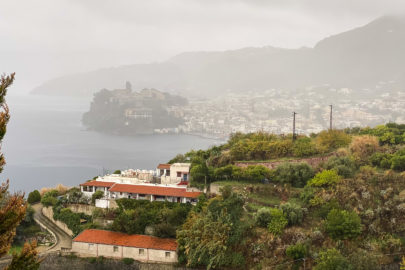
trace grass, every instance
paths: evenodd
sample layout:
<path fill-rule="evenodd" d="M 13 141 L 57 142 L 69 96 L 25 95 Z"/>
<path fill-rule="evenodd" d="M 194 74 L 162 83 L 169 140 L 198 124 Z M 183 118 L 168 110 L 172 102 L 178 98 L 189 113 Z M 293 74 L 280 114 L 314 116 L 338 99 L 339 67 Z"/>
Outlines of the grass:
<path fill-rule="evenodd" d="M 21 245 L 14 245 L 10 248 L 9 253 L 11 255 L 14 253 L 21 253 L 23 246 Z"/>
<path fill-rule="evenodd" d="M 263 206 L 270 206 L 279 205 L 281 200 L 280 199 L 280 198 L 274 196 L 264 195 L 253 193 L 249 193 L 248 198 L 248 200 L 250 200 L 254 202 Z"/>

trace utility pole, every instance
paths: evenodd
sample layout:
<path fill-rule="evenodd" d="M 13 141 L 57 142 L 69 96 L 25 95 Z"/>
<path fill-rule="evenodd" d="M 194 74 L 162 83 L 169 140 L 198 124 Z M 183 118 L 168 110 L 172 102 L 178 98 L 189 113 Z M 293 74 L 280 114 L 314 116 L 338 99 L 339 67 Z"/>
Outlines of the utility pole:
<path fill-rule="evenodd" d="M 332 122 L 332 110 L 333 106 L 332 105 L 328 105 L 330 106 L 330 129 L 331 131 L 333 127 Z"/>
<path fill-rule="evenodd" d="M 295 126 L 296 122 L 296 114 L 298 113 L 294 112 L 293 113 L 293 142 L 296 138 L 296 124 Z"/>

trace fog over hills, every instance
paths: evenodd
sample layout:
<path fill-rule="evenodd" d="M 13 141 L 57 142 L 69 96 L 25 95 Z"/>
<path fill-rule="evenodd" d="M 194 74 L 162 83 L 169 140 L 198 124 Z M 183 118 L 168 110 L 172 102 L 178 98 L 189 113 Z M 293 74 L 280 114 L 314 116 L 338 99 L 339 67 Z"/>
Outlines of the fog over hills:
<path fill-rule="evenodd" d="M 286 49 L 270 47 L 254 48 L 246 48 L 232 51 L 210 52 L 189 52 L 180 54 L 164 62 L 159 63 L 131 65 L 97 70 L 90 72 L 70 75 L 45 82 L 32 91 L 37 94 L 80 96 L 90 96 L 95 92 L 103 88 L 121 88 L 126 80 L 131 82 L 134 89 L 151 88 L 188 95 L 214 95 L 222 91 L 231 90 L 237 92 L 252 90 L 265 90 L 275 88 L 295 89 L 308 86 L 328 84 L 334 87 L 371 88 L 381 81 L 391 82 L 391 87 L 398 89 L 405 87 L 405 55 L 402 51 L 405 47 L 405 18 L 386 15 L 364 26 L 326 38 L 316 44 L 315 48 Z"/>

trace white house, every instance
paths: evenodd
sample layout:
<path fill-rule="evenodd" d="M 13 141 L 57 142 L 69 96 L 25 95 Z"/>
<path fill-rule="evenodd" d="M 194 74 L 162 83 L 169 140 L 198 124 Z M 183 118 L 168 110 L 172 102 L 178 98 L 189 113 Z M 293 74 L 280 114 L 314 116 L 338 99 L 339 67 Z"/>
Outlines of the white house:
<path fill-rule="evenodd" d="M 190 168 L 191 164 L 189 163 L 176 163 L 172 164 L 159 164 L 157 168 L 157 176 L 161 178 L 161 184 L 175 184 L 179 183 L 183 181 L 189 181 L 190 175 Z"/>
<path fill-rule="evenodd" d="M 76 238 L 73 239 L 71 251 L 82 257 L 95 257 L 102 256 L 112 258 L 131 258 L 139 261 L 146 262 L 173 263 L 177 263 L 177 243 L 175 239 L 167 239 L 144 235 L 130 235 L 122 233 L 103 230 L 92 229 L 88 229 L 79 234 Z"/>

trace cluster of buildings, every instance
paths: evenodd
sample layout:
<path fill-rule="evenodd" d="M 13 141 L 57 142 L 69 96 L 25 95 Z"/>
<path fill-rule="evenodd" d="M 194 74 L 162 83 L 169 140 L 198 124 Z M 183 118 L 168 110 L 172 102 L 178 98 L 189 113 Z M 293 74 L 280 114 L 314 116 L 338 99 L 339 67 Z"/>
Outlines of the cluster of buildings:
<path fill-rule="evenodd" d="M 176 163 L 172 164 L 159 164 L 155 171 L 139 170 L 126 170 L 119 173 L 101 176 L 93 180 L 80 184 L 81 192 L 86 196 L 91 197 L 96 191 L 102 191 L 104 196 L 100 199 L 96 199 L 96 207 L 107 208 L 114 207 L 112 201 L 122 198 L 126 198 L 138 200 L 161 201 L 166 201 L 178 203 L 188 203 L 195 204 L 201 192 L 195 189 L 189 187 L 190 169 L 190 163 Z M 101 256 L 120 259 L 125 258 L 131 258 L 138 261 L 144 262 L 167 263 L 177 263 L 177 243 L 175 239 L 166 239 L 145 235 L 130 235 L 122 233 L 103 230 L 89 229 L 85 230 L 73 239 L 71 252 L 83 257 L 96 257 Z"/>
<path fill-rule="evenodd" d="M 405 94 L 401 91 L 395 91 L 389 82 L 382 82 L 373 88 L 365 89 L 333 88 L 327 85 L 309 87 L 297 90 L 273 89 L 262 92 L 233 93 L 229 92 L 211 99 L 199 100 L 191 100 L 187 106 L 171 107 L 172 111 L 183 118 L 185 122 L 177 128 L 175 132 L 191 134 L 220 139 L 226 139 L 231 133 L 240 132 L 244 133 L 261 131 L 279 134 L 287 134 L 292 132 L 292 111 L 297 112 L 296 119 L 296 126 L 299 134 L 317 133 L 329 127 L 329 105 L 333 104 L 334 128 L 341 128 L 364 126 L 373 126 L 390 122 L 405 123 Z"/>
<path fill-rule="evenodd" d="M 111 200 L 126 198 L 139 200 L 160 201 L 165 201 L 181 203 L 190 203 L 195 204 L 201 192 L 195 189 L 189 187 L 190 167 L 190 163 L 175 163 L 173 164 L 158 164 L 156 171 L 134 170 L 129 170 L 123 171 L 119 174 L 111 174 L 99 177 L 94 180 L 80 184 L 81 192 L 90 198 L 96 191 L 103 191 L 104 197 L 96 200 L 96 207 L 107 208 L 112 207 Z"/>

